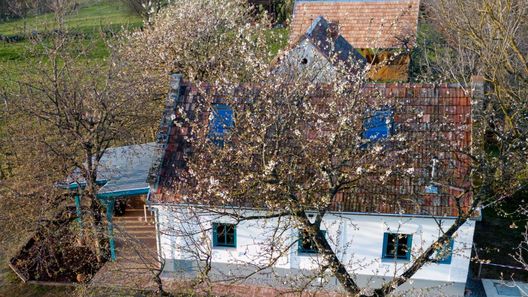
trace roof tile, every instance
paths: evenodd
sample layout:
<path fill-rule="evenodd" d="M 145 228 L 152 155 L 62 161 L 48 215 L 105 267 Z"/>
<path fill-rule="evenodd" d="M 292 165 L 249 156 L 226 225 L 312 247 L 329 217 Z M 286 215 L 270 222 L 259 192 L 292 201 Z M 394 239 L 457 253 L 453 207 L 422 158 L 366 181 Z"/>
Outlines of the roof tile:
<path fill-rule="evenodd" d="M 297 0 L 295 4 L 291 29 L 290 42 L 294 41 L 304 34 L 314 20 L 319 16 L 323 16 L 330 21 L 339 23 L 340 34 L 356 48 L 396 48 L 401 47 L 403 39 L 407 39 L 414 44 L 417 28 L 420 0 L 386 0 L 382 1 L 370 0 L 353 0 L 329 1 L 321 0 L 317 1 Z"/>

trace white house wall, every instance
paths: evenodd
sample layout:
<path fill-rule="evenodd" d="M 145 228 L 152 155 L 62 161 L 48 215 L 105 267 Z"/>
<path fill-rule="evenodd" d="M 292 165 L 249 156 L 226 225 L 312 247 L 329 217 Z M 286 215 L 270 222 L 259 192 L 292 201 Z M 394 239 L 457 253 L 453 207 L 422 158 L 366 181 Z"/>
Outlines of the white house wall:
<path fill-rule="evenodd" d="M 159 244 L 162 257 L 170 261 L 177 260 L 195 261 L 197 255 L 212 255 L 212 262 L 245 266 L 266 265 L 271 257 L 271 247 L 275 250 L 285 250 L 284 254 L 279 257 L 272 267 L 289 270 L 310 270 L 318 268 L 318 255 L 300 254 L 297 248 L 298 230 L 294 222 L 289 218 L 258 220 L 240 222 L 236 228 L 236 248 L 213 248 L 211 242 L 212 238 L 211 223 L 233 223 L 232 219 L 186 207 L 155 206 L 158 210 L 159 228 Z M 323 220 L 323 229 L 327 230 L 327 237 L 338 257 L 353 274 L 362 276 L 389 277 L 402 272 L 410 262 L 381 261 L 384 232 L 412 234 L 412 257 L 416 257 L 439 236 L 438 222 L 431 218 L 351 214 L 327 214 Z M 456 234 L 451 264 L 428 263 L 416 273 L 413 279 L 418 280 L 461 284 L 457 290 L 462 290 L 467 279 L 475 221 L 467 221 Z M 446 229 L 453 223 L 453 219 L 444 219 L 440 221 Z M 258 215 L 258 211 L 244 211 L 243 215 Z"/>

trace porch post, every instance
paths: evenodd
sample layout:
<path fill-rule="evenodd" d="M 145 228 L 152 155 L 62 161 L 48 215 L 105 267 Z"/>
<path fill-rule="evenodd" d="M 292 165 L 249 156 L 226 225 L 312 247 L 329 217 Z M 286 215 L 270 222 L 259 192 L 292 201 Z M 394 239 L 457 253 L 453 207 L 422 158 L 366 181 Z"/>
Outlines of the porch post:
<path fill-rule="evenodd" d="M 75 194 L 74 198 L 75 200 L 76 211 L 77 219 L 76 219 L 79 224 L 82 230 L 82 216 L 81 203 L 80 196 L 79 194 Z"/>
<path fill-rule="evenodd" d="M 106 213 L 108 225 L 109 244 L 110 246 L 111 260 L 114 261 L 116 260 L 115 243 L 115 241 L 113 231 L 113 211 L 115 203 L 115 198 L 108 198 L 108 200 L 106 200 L 107 207 L 106 208 Z"/>

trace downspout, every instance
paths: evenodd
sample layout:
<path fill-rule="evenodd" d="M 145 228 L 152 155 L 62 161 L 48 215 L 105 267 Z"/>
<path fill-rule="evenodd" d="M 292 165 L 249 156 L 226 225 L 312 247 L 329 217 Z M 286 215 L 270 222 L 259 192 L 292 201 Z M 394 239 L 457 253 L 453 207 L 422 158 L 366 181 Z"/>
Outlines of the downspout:
<path fill-rule="evenodd" d="M 163 259 L 162 258 L 161 243 L 161 239 L 159 225 L 160 225 L 159 220 L 159 209 L 156 207 L 152 207 L 151 209 L 154 213 L 155 222 L 156 238 L 157 243 L 156 243 L 158 255 L 158 261 L 161 263 Z"/>

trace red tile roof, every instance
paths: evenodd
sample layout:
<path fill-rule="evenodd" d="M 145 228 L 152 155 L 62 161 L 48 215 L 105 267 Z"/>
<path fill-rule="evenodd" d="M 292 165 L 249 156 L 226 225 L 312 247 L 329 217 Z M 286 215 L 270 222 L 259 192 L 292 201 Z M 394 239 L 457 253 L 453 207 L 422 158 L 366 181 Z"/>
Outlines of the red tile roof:
<path fill-rule="evenodd" d="M 471 144 L 471 99 L 462 87 L 444 84 L 440 85 L 426 84 L 380 84 L 370 83 L 363 90 L 366 96 L 381 96 L 386 99 L 388 105 L 394 106 L 394 120 L 398 134 L 420 140 L 405 156 L 407 163 L 412 163 L 414 170 L 412 176 L 391 175 L 383 184 L 375 177 L 351 193 L 341 193 L 334 202 L 333 209 L 337 211 L 371 213 L 384 213 L 431 214 L 439 216 L 455 216 L 458 212 L 454 198 L 462 193 L 469 185 L 470 161 L 466 155 L 460 151 L 469 149 Z M 181 83 L 173 89 L 172 102 L 167 108 L 164 118 L 169 120 L 162 123 L 160 142 L 165 148 L 165 153 L 153 169 L 151 183 L 157 185 L 157 191 L 151 196 L 154 203 L 177 203 L 181 194 L 189 195 L 193 190 L 182 177 L 186 167 L 184 159 L 185 154 L 189 153 L 191 148 L 185 137 L 191 134 L 189 127 L 182 123 L 183 116 L 193 116 L 193 110 L 200 95 L 197 88 L 189 84 Z M 431 184 L 430 175 L 432 158 L 439 159 L 438 176 L 435 180 L 441 182 L 439 194 L 426 194 L 425 187 Z M 464 194 L 460 202 L 464 210 L 468 208 L 472 200 L 471 194 Z M 402 160 L 394 160 L 395 164 Z"/>
<path fill-rule="evenodd" d="M 294 7 L 293 18 L 290 29 L 290 42 L 294 42 L 305 33 L 315 19 L 319 16 L 323 16 L 329 21 L 338 23 L 340 34 L 356 48 L 397 48 L 402 47 L 402 39 L 408 40 L 412 46 L 415 41 L 419 11 L 420 0 L 340 0 L 333 1 L 321 0 L 316 1 L 304 0 L 297 0 Z"/>

